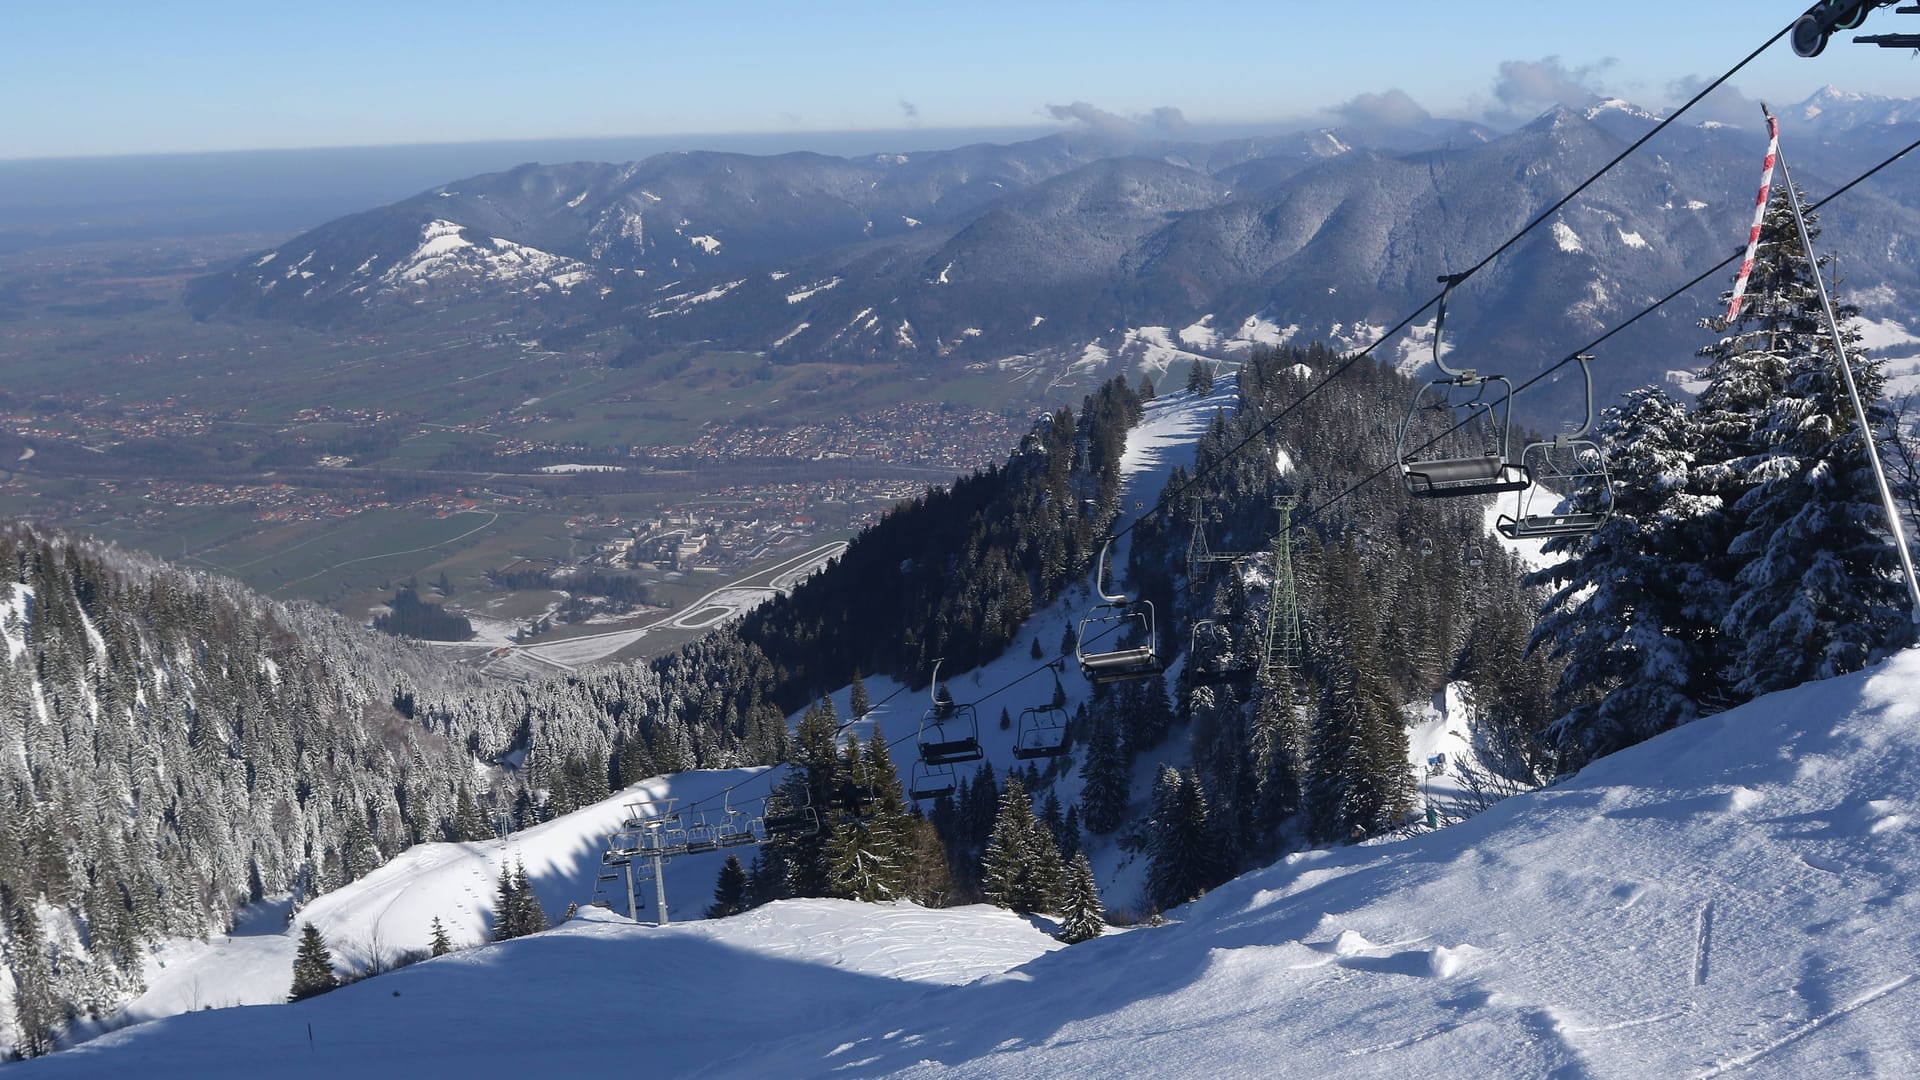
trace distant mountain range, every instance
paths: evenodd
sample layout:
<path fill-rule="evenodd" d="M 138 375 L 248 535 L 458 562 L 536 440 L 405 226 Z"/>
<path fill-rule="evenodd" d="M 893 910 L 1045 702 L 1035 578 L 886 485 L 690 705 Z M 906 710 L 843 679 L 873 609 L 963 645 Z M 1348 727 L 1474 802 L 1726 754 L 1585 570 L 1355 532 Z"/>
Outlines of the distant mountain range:
<path fill-rule="evenodd" d="M 1358 347 L 1433 294 L 1436 275 L 1474 264 L 1658 121 L 1620 99 L 1553 109 L 1511 134 L 1464 122 L 1427 120 L 1414 127 L 1341 128 L 1208 144 L 1150 141 L 1091 131 L 928 153 L 843 158 L 812 154 L 673 153 L 630 164 L 531 165 L 445 184 L 399 203 L 336 220 L 194 284 L 187 299 L 196 316 L 256 316 L 352 326 L 464 301 L 535 297 L 543 320 L 625 328 L 643 345 L 703 344 L 793 359 L 1009 368 L 1046 381 L 1119 362 L 1154 372 L 1190 353 L 1229 354 L 1255 343 L 1319 338 Z M 1461 288 L 1449 317 L 1454 346 L 1523 375 L 1565 355 L 1733 251 L 1742 240 L 1764 145 L 1753 131 L 1685 120 L 1660 135 Z M 1825 215 L 1822 245 L 1841 254 L 1846 290 L 1871 315 L 1894 318 L 1920 301 L 1920 185 L 1902 179 L 1902 165 L 1848 195 Z M 1825 90 L 1782 112 L 1786 153 L 1803 188 L 1815 199 L 1920 133 L 1920 103 Z M 1609 393 L 1688 365 L 1714 298 L 1705 286 L 1616 340 L 1596 369 Z M 1426 355 L 1419 334 L 1392 342 L 1389 354 L 1411 367 Z"/>

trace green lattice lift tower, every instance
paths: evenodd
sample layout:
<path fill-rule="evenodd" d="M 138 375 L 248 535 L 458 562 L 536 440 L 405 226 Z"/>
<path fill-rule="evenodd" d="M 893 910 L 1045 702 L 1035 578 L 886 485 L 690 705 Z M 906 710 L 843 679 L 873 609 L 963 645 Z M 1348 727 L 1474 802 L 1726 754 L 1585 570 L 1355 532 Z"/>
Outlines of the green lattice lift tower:
<path fill-rule="evenodd" d="M 1291 559 L 1292 513 L 1298 502 L 1296 496 L 1279 496 L 1273 501 L 1279 520 L 1272 545 L 1272 576 L 1269 615 L 1259 673 L 1261 682 L 1268 685 L 1275 665 L 1283 665 L 1290 682 L 1297 679 L 1299 673 L 1300 645 L 1299 613 Z"/>

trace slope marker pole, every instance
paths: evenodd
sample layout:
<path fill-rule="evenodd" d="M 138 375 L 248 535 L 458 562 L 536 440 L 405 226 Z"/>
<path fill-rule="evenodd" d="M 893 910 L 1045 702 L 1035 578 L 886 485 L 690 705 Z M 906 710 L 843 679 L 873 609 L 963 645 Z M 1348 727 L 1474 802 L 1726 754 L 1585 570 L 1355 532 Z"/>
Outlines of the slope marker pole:
<path fill-rule="evenodd" d="M 1885 517 L 1902 567 L 1909 594 L 1911 619 L 1920 626 L 1920 584 L 1879 457 L 1873 432 L 1861 401 L 1825 282 L 1819 271 L 1817 261 L 1795 187 L 1782 154 L 1776 154 L 1802 246 L 1815 282 L 1826 322 L 1876 482 Z M 1775 121 L 1763 102 L 1762 111 L 1771 125 Z"/>

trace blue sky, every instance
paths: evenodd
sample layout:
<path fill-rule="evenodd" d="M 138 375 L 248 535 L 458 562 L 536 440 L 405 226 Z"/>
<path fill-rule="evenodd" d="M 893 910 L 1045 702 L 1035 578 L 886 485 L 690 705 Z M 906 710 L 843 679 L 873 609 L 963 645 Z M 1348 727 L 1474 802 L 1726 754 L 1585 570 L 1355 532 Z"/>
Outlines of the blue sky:
<path fill-rule="evenodd" d="M 1126 118 L 1170 106 L 1197 124 L 1318 119 L 1357 96 L 1399 89 L 1428 112 L 1459 117 L 1539 112 L 1556 87 L 1590 87 L 1655 108 L 1673 101 L 1676 81 L 1716 75 L 1797 14 L 1800 0 L 1525 4 L 1506 0 L 1377 0 L 1373 3 L 998 3 L 597 3 L 357 3 L 40 3 L 6 0 L 0 52 L 0 158 L 593 136 L 1019 126 L 1061 123 L 1048 108 L 1082 102 Z M 1747 96 L 1794 102 L 1824 84 L 1907 97 L 1920 88 L 1920 63 L 1904 52 L 1841 43 L 1816 60 L 1798 60 L 1782 43 L 1734 83 Z M 1883 11 L 1869 25 L 1897 29 L 1920 20 Z"/>

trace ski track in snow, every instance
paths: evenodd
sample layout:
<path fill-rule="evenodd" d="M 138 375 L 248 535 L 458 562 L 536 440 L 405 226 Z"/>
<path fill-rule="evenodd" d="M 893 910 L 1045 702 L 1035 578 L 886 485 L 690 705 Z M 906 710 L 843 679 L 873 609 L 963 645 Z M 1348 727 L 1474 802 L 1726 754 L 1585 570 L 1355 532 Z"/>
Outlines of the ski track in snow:
<path fill-rule="evenodd" d="M 1704 985 L 1707 981 L 1709 973 L 1709 963 L 1714 912 L 1714 903 L 1710 898 L 1701 905 L 1697 922 L 1693 960 L 1693 984 L 1697 986 Z"/>

